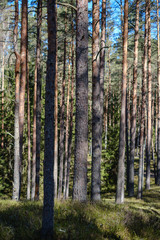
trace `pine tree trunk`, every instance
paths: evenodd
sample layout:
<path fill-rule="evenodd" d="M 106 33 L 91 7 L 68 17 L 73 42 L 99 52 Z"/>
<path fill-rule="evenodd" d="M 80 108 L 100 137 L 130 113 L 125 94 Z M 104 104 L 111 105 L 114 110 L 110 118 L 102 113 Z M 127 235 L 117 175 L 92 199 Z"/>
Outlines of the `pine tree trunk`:
<path fill-rule="evenodd" d="M 71 64 L 70 66 L 71 60 L 71 49 L 70 47 L 69 55 L 69 59 L 68 74 L 68 79 L 67 94 L 67 102 L 66 117 L 66 131 L 65 146 L 65 157 L 64 172 L 64 197 L 66 200 L 66 187 L 67 177 L 67 173 L 68 157 L 68 147 L 69 131 L 69 108 L 70 92 L 70 74 Z"/>
<path fill-rule="evenodd" d="M 1 86 L 2 94 L 2 101 L 1 99 L 2 107 L 2 129 L 1 133 L 2 131 L 1 140 L 1 148 L 4 148 L 4 79 L 5 63 L 5 52 L 4 54 L 5 50 L 5 42 L 3 38 L 2 49 L 2 88 Z"/>
<path fill-rule="evenodd" d="M 134 196 L 134 165 L 135 147 L 136 129 L 136 123 L 137 105 L 137 74 L 138 56 L 138 45 L 139 33 L 138 35 L 139 27 L 139 0 L 137 0 L 136 3 L 136 14 L 135 33 L 135 37 L 134 42 L 135 40 L 134 55 L 134 60 L 133 79 L 133 88 L 132 105 L 131 124 L 131 142 L 130 147 L 131 145 L 130 153 L 129 172 L 129 179 L 128 194 L 130 197 Z"/>
<path fill-rule="evenodd" d="M 36 68 L 37 72 L 36 77 L 37 75 L 37 82 L 36 80 L 37 85 L 36 102 L 36 166 L 35 185 L 35 199 L 38 200 L 39 200 L 39 180 L 40 162 L 40 152 L 41 134 L 41 34 L 42 16 L 42 0 L 38 0 L 37 17 L 37 46 L 36 59 L 36 63 L 37 67 Z"/>
<path fill-rule="evenodd" d="M 21 31 L 21 70 L 20 83 L 19 106 L 19 122 L 20 140 L 20 185 L 21 183 L 22 166 L 23 150 L 23 136 L 24 118 L 25 100 L 25 94 L 26 80 L 27 66 L 26 62 L 27 56 L 27 9 L 28 1 L 26 0 L 22 0 L 22 12 Z"/>
<path fill-rule="evenodd" d="M 64 56 L 63 71 L 62 88 L 61 102 L 60 115 L 60 135 L 59 152 L 59 157 L 60 161 L 59 170 L 59 178 L 58 195 L 58 199 L 61 199 L 62 192 L 63 176 L 64 152 L 64 122 L 65 104 L 65 93 L 66 75 L 66 41 L 66 37 L 67 25 L 66 21 L 67 15 L 67 11 L 65 14 L 65 30 L 64 47 Z"/>
<path fill-rule="evenodd" d="M 123 38 L 123 66 L 122 85 L 122 89 L 121 108 L 120 129 L 119 144 L 119 151 L 118 170 L 117 182 L 116 199 L 116 203 L 119 204 L 123 203 L 124 201 L 124 184 L 125 178 L 124 180 L 125 167 L 125 163 L 124 165 L 125 159 L 125 136 L 126 116 L 126 96 L 127 76 L 127 58 L 128 32 L 128 0 L 125 0 L 124 13 L 124 19 Z"/>
<path fill-rule="evenodd" d="M 157 185 L 160 185 L 160 53 L 159 36 L 159 7 L 158 0 L 157 1 L 157 31 L 158 47 L 158 60 L 157 73 L 158 89 L 158 123 L 157 140 Z"/>
<path fill-rule="evenodd" d="M 42 229 L 42 236 L 45 239 L 53 239 L 53 227 L 54 205 L 54 180 L 53 176 L 54 156 L 54 94 L 55 86 L 56 64 L 56 9 L 55 11 L 56 5 L 55 0 L 47 0 L 47 11 L 48 33 L 48 49 L 47 72 L 46 82 L 45 97 L 45 141 L 44 164 L 44 199 L 43 206 Z"/>
<path fill-rule="evenodd" d="M 19 167 L 20 163 L 20 155 L 19 149 L 20 151 L 19 140 L 19 95 L 20 83 L 19 79 L 20 73 L 20 55 L 18 52 L 17 42 L 18 34 L 18 27 L 19 11 L 19 7 L 18 0 L 15 0 L 15 19 L 14 38 L 14 50 L 16 58 L 15 69 L 15 111 L 14 130 L 14 169 L 13 188 L 13 192 L 12 199 L 15 200 L 19 200 L 20 182 L 20 171 Z"/>
<path fill-rule="evenodd" d="M 100 96 L 100 74 L 99 67 L 100 69 L 99 50 L 99 0 L 93 0 L 92 17 L 92 27 L 93 31 L 92 36 L 92 170 L 91 191 L 91 197 L 92 201 L 95 201 L 100 200 L 101 175 L 100 176 L 101 166 L 101 140 L 100 136 L 101 130 L 101 125 Z"/>
<path fill-rule="evenodd" d="M 147 151 L 146 168 L 146 189 L 150 189 L 150 170 L 151 152 L 151 118 L 152 118 L 151 113 L 152 115 L 151 106 L 152 102 L 151 98 L 152 92 L 152 82 L 151 65 L 151 34 L 150 11 L 150 0 L 148 0 L 148 35 L 148 109 L 147 113 L 148 111 L 147 119 L 148 117 L 147 132 Z"/>
<path fill-rule="evenodd" d="M 77 26 L 76 35 L 76 118 L 75 123 L 76 121 L 75 134 L 75 154 L 74 171 L 73 194 L 73 200 L 86 201 L 87 197 L 87 166 L 88 144 L 88 0 L 77 0 L 77 17 L 76 22 Z"/>
<path fill-rule="evenodd" d="M 28 143 L 28 161 L 27 178 L 27 200 L 30 200 L 30 188 L 31 172 L 31 144 L 30 123 L 30 97 L 29 80 L 29 59 L 28 42 L 28 15 L 27 17 L 27 127 Z M 28 12 L 28 9 L 27 10 Z"/>
<path fill-rule="evenodd" d="M 105 122 L 104 120 L 105 124 L 104 123 L 105 130 L 105 149 L 107 149 L 107 140 L 108 126 L 108 85 L 105 92 Z"/>
<path fill-rule="evenodd" d="M 140 145 L 139 160 L 139 164 L 138 183 L 138 191 L 137 198 L 141 199 L 142 198 L 143 184 L 144 163 L 144 148 L 146 139 L 145 138 L 145 127 L 146 101 L 146 90 L 147 72 L 147 47 L 148 29 L 148 5 L 146 0 L 145 15 L 145 32 L 144 47 L 144 51 L 143 64 L 143 68 L 142 87 L 142 99 L 141 110 L 141 114 L 140 133 Z"/>
<path fill-rule="evenodd" d="M 71 85 L 71 99 L 70 116 L 69 132 L 68 149 L 68 157 L 67 170 L 66 187 L 66 198 L 70 197 L 69 196 L 69 183 L 70 167 L 71 158 L 72 148 L 72 139 L 73 123 L 73 107 L 74 101 L 73 103 L 74 99 L 74 38 L 73 33 L 74 29 L 73 22 L 72 20 L 72 70 Z M 72 18 L 73 20 L 73 9 L 72 11 Z"/>
<path fill-rule="evenodd" d="M 58 179 L 58 46 L 57 31 L 56 34 L 56 68 L 55 85 L 55 110 L 54 114 L 55 120 L 55 131 L 54 148 L 54 197 L 57 198 Z M 56 6 L 56 23 L 57 21 L 57 4 Z"/>

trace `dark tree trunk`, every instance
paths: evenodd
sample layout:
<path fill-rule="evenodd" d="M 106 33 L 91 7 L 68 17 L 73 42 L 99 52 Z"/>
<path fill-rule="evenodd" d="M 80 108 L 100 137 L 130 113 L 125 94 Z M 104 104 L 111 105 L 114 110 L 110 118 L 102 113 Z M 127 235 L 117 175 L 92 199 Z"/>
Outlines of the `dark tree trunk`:
<path fill-rule="evenodd" d="M 124 13 L 124 19 L 123 38 L 123 66 L 122 85 L 122 89 L 121 108 L 120 129 L 119 144 L 119 151 L 118 170 L 117 182 L 116 199 L 116 203 L 119 204 L 123 203 L 124 201 L 124 184 L 125 178 L 124 180 L 125 167 L 125 163 L 124 165 L 125 159 L 125 136 L 126 116 L 126 96 L 127 76 L 127 55 L 128 35 L 128 0 L 125 0 Z"/>
<path fill-rule="evenodd" d="M 100 173 L 101 165 L 101 133 L 101 126 L 100 95 L 100 73 L 99 68 L 100 68 L 99 47 L 99 0 L 93 0 L 92 17 L 92 70 L 92 171 L 91 192 L 91 197 L 92 201 L 100 200 L 100 195 L 101 177 Z"/>
<path fill-rule="evenodd" d="M 87 165 L 88 143 L 88 0 L 77 0 L 77 17 L 76 22 L 77 26 L 76 33 L 76 112 L 75 143 L 75 153 L 74 172 L 73 195 L 73 200 L 86 201 L 87 197 Z"/>
<path fill-rule="evenodd" d="M 151 113 L 152 115 L 151 106 L 152 102 L 151 98 L 152 92 L 152 82 L 151 65 L 151 31 L 150 8 L 150 4 L 151 6 L 150 0 L 147 0 L 148 8 L 148 109 L 147 113 L 148 113 L 147 117 L 148 121 L 147 130 L 147 151 L 146 168 L 146 189 L 150 189 L 150 170 L 151 152 L 151 131 L 152 133 L 151 124 L 151 117 L 152 119 Z"/>
<path fill-rule="evenodd" d="M 18 0 L 15 0 L 15 19 L 14 38 L 14 49 L 16 58 L 15 69 L 15 113 L 14 132 L 14 169 L 13 188 L 13 192 L 12 199 L 15 200 L 19 200 L 20 182 L 20 171 L 19 167 L 20 163 L 20 155 L 19 149 L 20 151 L 19 140 L 19 95 L 20 83 L 19 79 L 20 73 L 20 55 L 18 52 L 17 40 L 18 36 L 18 27 L 19 11 L 19 7 Z"/>
<path fill-rule="evenodd" d="M 134 196 L 134 165 L 135 147 L 136 129 L 136 123 L 137 105 L 137 74 L 138 56 L 138 45 L 139 33 L 138 35 L 139 27 L 139 0 L 137 0 L 136 3 L 136 14 L 135 33 L 135 37 L 134 42 L 135 40 L 134 55 L 134 60 L 133 79 L 133 90 L 132 101 L 132 105 L 131 124 L 131 142 L 130 146 L 131 146 L 130 152 L 129 171 L 129 179 L 128 194 L 130 197 Z"/>
<path fill-rule="evenodd" d="M 42 236 L 46 239 L 53 239 L 53 226 L 54 204 L 54 181 L 53 177 L 54 155 L 54 94 L 55 86 L 56 64 L 56 12 L 55 8 L 56 8 L 55 0 L 47 0 L 47 11 L 48 33 L 48 49 L 47 72 L 46 82 L 45 97 L 45 142 L 44 165 L 44 198 L 43 207 L 42 230 Z"/>

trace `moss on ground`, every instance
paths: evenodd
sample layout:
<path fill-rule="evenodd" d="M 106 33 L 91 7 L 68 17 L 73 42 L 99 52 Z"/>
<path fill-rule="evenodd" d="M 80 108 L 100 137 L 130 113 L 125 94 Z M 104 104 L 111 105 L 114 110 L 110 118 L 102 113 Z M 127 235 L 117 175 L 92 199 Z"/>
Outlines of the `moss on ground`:
<path fill-rule="evenodd" d="M 160 187 L 153 186 L 150 191 L 144 191 L 143 200 L 138 200 L 135 198 L 125 198 L 125 204 L 121 205 L 115 205 L 114 198 L 105 199 L 95 204 L 87 203 L 81 203 L 68 201 L 64 202 L 55 202 L 55 209 L 54 228 L 55 234 L 54 239 L 61 240 L 69 239 L 78 240 L 96 240 L 103 239 L 136 240 L 140 239 L 147 240 L 156 240 L 160 239 Z M 42 212 L 42 202 L 31 202 L 27 201 L 15 202 L 8 200 L 0 200 L 0 240 L 28 240 L 32 239 L 36 240 L 40 239 L 41 222 Z"/>

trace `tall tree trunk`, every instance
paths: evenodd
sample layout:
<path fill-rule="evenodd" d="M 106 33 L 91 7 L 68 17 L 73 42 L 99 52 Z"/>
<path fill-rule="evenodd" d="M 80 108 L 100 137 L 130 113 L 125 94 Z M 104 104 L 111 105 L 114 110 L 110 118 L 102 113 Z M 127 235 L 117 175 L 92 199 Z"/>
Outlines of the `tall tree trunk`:
<path fill-rule="evenodd" d="M 36 68 L 37 72 L 36 77 L 37 75 L 37 82 L 36 80 L 37 85 L 36 102 L 36 165 L 35 184 L 35 199 L 38 200 L 39 200 L 39 180 L 40 162 L 40 152 L 41 134 L 41 34 L 42 16 L 42 0 L 38 0 L 37 17 L 37 46 L 36 59 L 36 63 L 37 67 Z"/>
<path fill-rule="evenodd" d="M 145 117 L 146 109 L 146 90 L 147 72 L 147 49 L 148 27 L 148 6 L 147 1 L 149 0 L 146 0 L 145 15 L 145 32 L 144 47 L 144 51 L 143 64 L 143 68 L 142 87 L 142 99 L 141 110 L 141 114 L 140 133 L 140 143 L 139 160 L 139 164 L 138 183 L 138 191 L 137 198 L 142 198 L 143 182 L 143 174 L 144 170 L 143 168 L 144 164 L 143 159 L 144 161 L 144 154 L 145 136 Z"/>
<path fill-rule="evenodd" d="M 27 199 L 30 200 L 30 188 L 31 172 L 31 144 L 30 123 L 30 97 L 29 80 L 29 58 L 28 41 L 28 14 L 27 16 L 27 127 L 28 143 L 28 161 L 27 178 Z"/>
<path fill-rule="evenodd" d="M 150 169 L 151 151 L 151 120 L 152 116 L 151 115 L 152 113 L 151 108 L 152 102 L 151 98 L 152 92 L 152 82 L 151 65 L 151 28 L 150 11 L 150 4 L 151 6 L 150 0 L 147 1 L 148 5 L 148 112 L 147 119 L 148 117 L 147 135 L 147 151 L 146 168 L 146 189 L 150 189 Z"/>
<path fill-rule="evenodd" d="M 21 70 L 20 83 L 19 106 L 19 122 L 20 140 L 20 181 L 21 181 L 22 167 L 23 149 L 23 136 L 24 118 L 25 100 L 25 92 L 26 80 L 27 66 L 26 61 L 27 57 L 27 12 L 28 14 L 27 9 L 28 1 L 26 0 L 22 0 L 22 12 L 21 31 Z M 21 182 L 19 183 L 21 184 Z"/>
<path fill-rule="evenodd" d="M 131 142 L 130 147 L 131 145 L 130 153 L 129 172 L 129 179 L 128 194 L 130 197 L 134 196 L 134 165 L 135 147 L 136 129 L 136 123 L 137 105 L 137 74 L 138 56 L 138 46 L 139 32 L 138 34 L 139 28 L 139 0 L 137 0 L 136 3 L 136 14 L 135 33 L 135 37 L 134 42 L 135 40 L 134 55 L 134 60 L 133 79 L 133 90 L 132 101 L 132 105 L 131 124 Z"/>
<path fill-rule="evenodd" d="M 54 197 L 57 198 L 57 194 L 58 180 L 58 46 L 57 31 L 56 33 L 56 68 L 55 85 L 55 110 L 54 114 L 55 118 L 55 131 L 54 148 Z M 57 4 L 56 6 L 56 23 L 57 21 Z"/>
<path fill-rule="evenodd" d="M 74 171 L 73 194 L 73 200 L 86 201 L 87 197 L 87 166 L 88 144 L 88 0 L 77 0 L 77 17 L 76 22 L 77 26 L 76 33 L 76 112 L 75 143 L 75 154 Z"/>
<path fill-rule="evenodd" d="M 158 99 L 157 97 L 158 101 L 158 123 L 157 140 L 157 185 L 160 185 L 160 51 L 159 34 L 159 5 L 158 0 L 157 1 L 157 37 L 158 43 L 157 41 L 158 45 L 158 60 L 157 73 L 158 89 Z"/>
<path fill-rule="evenodd" d="M 101 141 L 100 137 L 101 129 L 100 125 L 101 123 L 100 118 L 101 120 L 100 101 L 100 73 L 99 69 L 100 65 L 99 52 L 99 0 L 93 0 L 92 17 L 92 70 L 92 171 L 91 192 L 91 198 L 93 201 L 100 200 L 100 193 L 101 177 L 100 173 L 101 163 Z"/>
<path fill-rule="evenodd" d="M 68 149 L 68 155 L 67 170 L 66 187 L 66 198 L 70 197 L 69 196 L 69 183 L 70 167 L 71 158 L 72 148 L 72 138 L 73 122 L 73 107 L 74 101 L 73 103 L 74 99 L 74 38 L 73 34 L 74 30 L 73 19 L 72 22 L 72 69 L 71 86 L 71 99 L 70 116 L 69 132 Z M 72 20 L 73 18 L 73 9 L 72 11 Z"/>
<path fill-rule="evenodd" d="M 59 178 L 58 195 L 58 199 L 60 199 L 62 194 L 62 190 L 63 176 L 63 171 L 64 153 L 64 122 L 65 104 L 65 93 L 66 75 L 66 43 L 67 45 L 66 41 L 67 23 L 66 21 L 67 17 L 67 11 L 65 14 L 65 30 L 64 47 L 64 56 L 63 71 L 62 88 L 61 104 L 60 113 L 60 135 L 59 152 L 60 165 L 59 168 Z"/>
<path fill-rule="evenodd" d="M 108 62 L 109 76 L 109 86 L 108 99 L 109 111 L 108 116 L 109 114 L 109 126 L 111 126 L 111 118 L 112 106 L 111 97 L 112 99 L 111 94 L 111 71 L 110 56 L 110 46 L 109 44 L 108 51 Z"/>
<path fill-rule="evenodd" d="M 5 42 L 3 38 L 2 49 L 2 88 L 1 86 L 2 94 L 2 101 L 1 99 L 2 105 L 2 128 L 1 143 L 1 148 L 4 148 L 4 72 L 5 68 L 4 70 L 5 66 Z"/>
<path fill-rule="evenodd" d="M 20 55 L 18 52 L 17 40 L 18 36 L 18 27 L 19 11 L 19 7 L 18 0 L 15 0 L 15 19 L 14 38 L 14 50 L 16 58 L 15 69 L 15 111 L 14 130 L 14 169 L 13 188 L 13 192 L 12 199 L 15 200 L 19 200 L 20 182 L 20 171 L 19 167 L 20 163 L 20 156 L 19 136 L 19 95 L 20 83 L 19 79 L 20 73 Z"/>
<path fill-rule="evenodd" d="M 119 146 L 119 151 L 118 170 L 117 182 L 116 199 L 116 203 L 119 204 L 124 202 L 124 184 L 125 178 L 124 180 L 125 164 L 124 165 L 125 157 L 125 139 L 126 113 L 126 96 L 127 76 L 127 55 L 128 35 L 128 0 L 125 0 L 124 11 L 124 19 L 123 38 L 123 66 L 122 85 L 121 111 L 120 126 Z"/>
<path fill-rule="evenodd" d="M 66 187 L 67 177 L 67 173 L 68 157 L 68 147 L 69 131 L 69 108 L 70 92 L 70 74 L 71 64 L 70 66 L 71 60 L 71 48 L 70 46 L 69 55 L 69 59 L 68 74 L 68 79 L 67 94 L 67 102 L 66 117 L 66 131 L 65 146 L 65 161 L 64 168 L 65 166 L 64 171 L 64 197 L 66 200 Z"/>
<path fill-rule="evenodd" d="M 45 97 L 45 142 L 44 165 L 44 199 L 43 206 L 42 229 L 42 236 L 46 239 L 53 239 L 53 226 L 54 204 L 54 181 L 53 177 L 54 155 L 54 94 L 55 86 L 56 64 L 56 9 L 55 11 L 56 5 L 55 0 L 47 0 L 47 11 L 48 33 L 48 49 L 47 72 L 46 82 Z"/>
<path fill-rule="evenodd" d="M 107 142 L 108 138 L 107 140 L 108 128 L 108 86 L 106 87 L 105 96 L 105 115 L 104 124 L 105 122 L 104 126 L 105 130 L 104 128 L 105 132 L 105 149 L 107 149 Z"/>

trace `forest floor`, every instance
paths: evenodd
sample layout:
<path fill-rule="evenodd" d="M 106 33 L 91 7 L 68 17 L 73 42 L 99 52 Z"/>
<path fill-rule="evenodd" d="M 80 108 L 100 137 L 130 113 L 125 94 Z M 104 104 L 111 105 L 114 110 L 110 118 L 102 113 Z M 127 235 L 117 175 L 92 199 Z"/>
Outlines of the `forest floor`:
<path fill-rule="evenodd" d="M 114 196 L 110 196 L 106 199 L 104 199 L 100 202 L 95 204 L 87 203 L 80 204 L 80 203 L 68 201 L 62 202 L 55 202 L 55 206 L 54 227 L 55 235 L 54 239 L 61 240 L 61 239 L 86 240 L 112 239 L 127 240 L 133 239 L 154 240 L 160 240 L 160 187 L 155 186 L 153 185 L 149 191 L 145 191 L 143 195 L 143 200 L 139 200 L 135 198 L 125 198 L 125 203 L 121 205 L 116 205 L 115 203 Z M 40 234 L 42 211 L 42 201 L 36 202 L 25 201 L 15 202 L 8 200 L 0 200 L 0 240 L 28 240 L 32 239 L 36 240 L 40 239 Z"/>

